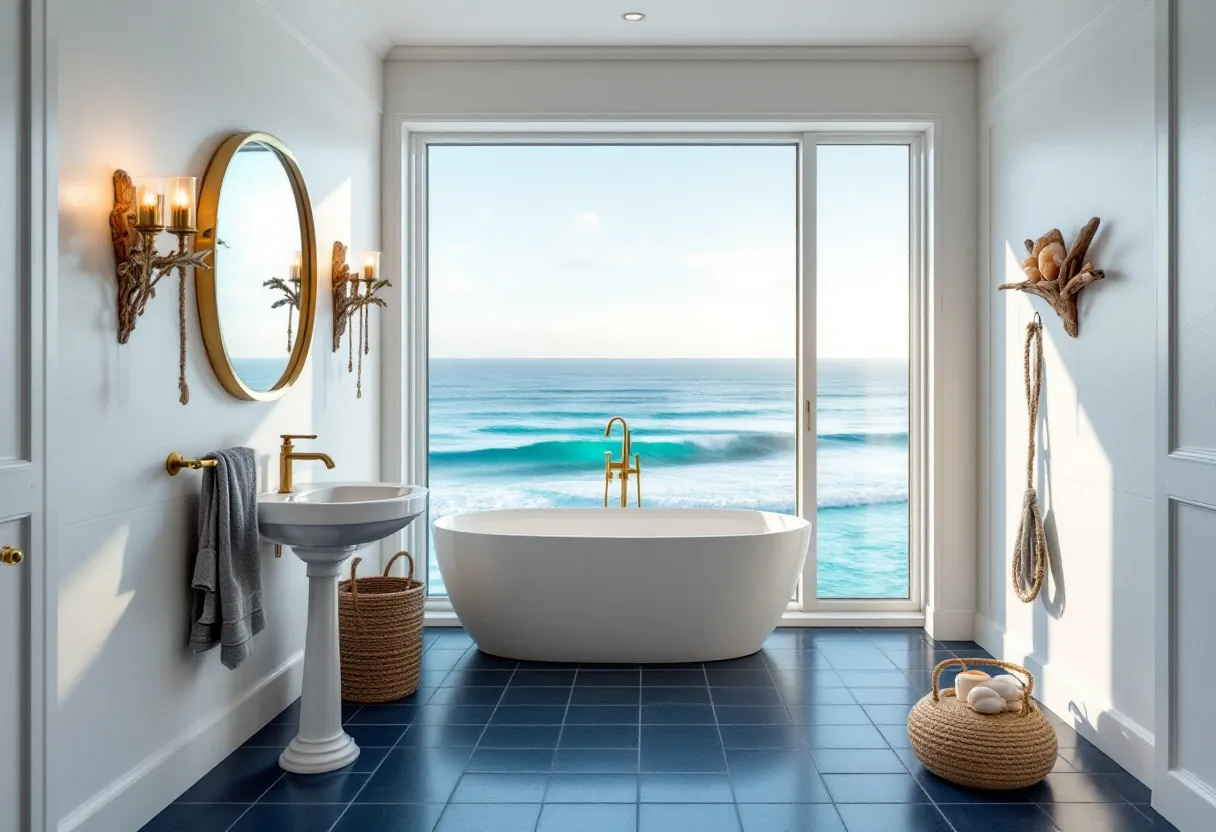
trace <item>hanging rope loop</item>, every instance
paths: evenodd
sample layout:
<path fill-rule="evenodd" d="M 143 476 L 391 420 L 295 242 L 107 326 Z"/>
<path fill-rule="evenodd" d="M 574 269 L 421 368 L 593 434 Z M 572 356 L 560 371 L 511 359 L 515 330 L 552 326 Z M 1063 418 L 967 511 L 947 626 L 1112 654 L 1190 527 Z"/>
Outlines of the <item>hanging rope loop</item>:
<path fill-rule="evenodd" d="M 1034 484 L 1034 467 L 1036 444 L 1037 418 L 1040 400 L 1042 380 L 1042 321 L 1034 321 L 1027 326 L 1024 348 L 1024 384 L 1027 401 L 1029 422 L 1026 473 L 1026 489 L 1032 489 Z M 1033 369 L 1033 385 L 1032 382 L 1032 347 L 1034 352 Z"/>
<path fill-rule="evenodd" d="M 1048 561 L 1048 552 L 1034 485 L 1034 468 L 1037 424 L 1042 384 L 1042 321 L 1036 312 L 1034 321 L 1027 325 L 1024 347 L 1024 382 L 1029 420 L 1026 471 L 1026 490 L 1024 495 L 1021 520 L 1014 549 L 1012 572 L 1013 586 L 1020 600 L 1026 603 L 1034 601 L 1040 593 L 1045 579 Z"/>

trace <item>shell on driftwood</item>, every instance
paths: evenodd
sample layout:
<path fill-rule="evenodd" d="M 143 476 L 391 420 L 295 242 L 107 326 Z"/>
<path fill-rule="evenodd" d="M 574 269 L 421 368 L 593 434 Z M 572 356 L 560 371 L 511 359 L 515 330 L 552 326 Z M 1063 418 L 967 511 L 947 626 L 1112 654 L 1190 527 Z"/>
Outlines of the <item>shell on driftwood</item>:
<path fill-rule="evenodd" d="M 1049 303 L 1061 317 L 1066 332 L 1072 337 L 1077 337 L 1079 331 L 1077 302 L 1080 289 L 1105 277 L 1104 272 L 1095 268 L 1084 259 L 1100 225 L 1100 218 L 1094 216 L 1081 230 L 1070 248 L 1065 248 L 1062 233 L 1057 229 L 1053 229 L 1038 239 L 1024 241 L 1028 256 L 1023 263 L 1026 281 L 1002 284 L 1000 290 L 1017 290 L 1041 297 Z"/>

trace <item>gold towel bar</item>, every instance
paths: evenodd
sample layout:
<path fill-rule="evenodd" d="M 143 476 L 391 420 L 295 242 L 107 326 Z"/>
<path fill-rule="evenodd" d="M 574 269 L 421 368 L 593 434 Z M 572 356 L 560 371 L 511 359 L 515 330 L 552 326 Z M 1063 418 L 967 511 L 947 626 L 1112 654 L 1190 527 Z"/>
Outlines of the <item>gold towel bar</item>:
<path fill-rule="evenodd" d="M 176 476 L 182 469 L 187 468 L 195 470 L 217 466 L 218 461 L 213 459 L 185 459 L 178 453 L 175 452 L 170 454 L 166 460 L 165 467 L 170 476 Z"/>

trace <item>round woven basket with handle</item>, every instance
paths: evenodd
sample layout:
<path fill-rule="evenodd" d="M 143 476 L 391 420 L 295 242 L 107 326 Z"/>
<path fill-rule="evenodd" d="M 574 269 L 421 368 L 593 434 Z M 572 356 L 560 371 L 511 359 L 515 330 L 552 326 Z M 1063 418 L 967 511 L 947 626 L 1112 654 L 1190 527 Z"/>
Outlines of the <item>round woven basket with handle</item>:
<path fill-rule="evenodd" d="M 348 701 L 362 703 L 380 703 L 398 700 L 415 692 L 418 686 L 421 661 L 424 614 L 425 584 L 414 579 L 414 561 L 407 551 L 401 551 L 389 561 L 382 576 L 360 578 L 355 574 L 361 558 L 353 559 L 350 579 L 340 582 L 338 587 L 341 677 L 342 698 Z M 409 565 L 407 578 L 393 577 L 388 574 L 396 561 L 405 556 Z"/>
<path fill-rule="evenodd" d="M 1059 749 L 1055 729 L 1031 697 L 1034 686 L 1034 676 L 1022 666 L 994 659 L 955 659 L 939 662 L 934 671 L 932 692 L 918 702 L 909 715 L 908 732 L 913 750 L 924 766 L 934 774 L 956 784 L 974 788 L 1000 790 L 1024 788 L 1040 782 L 1054 767 Z M 966 670 L 968 665 L 992 665 L 1021 674 L 1026 678 L 1020 710 L 990 715 L 978 713 L 956 698 L 954 688 L 940 689 L 942 670 L 956 664 Z"/>

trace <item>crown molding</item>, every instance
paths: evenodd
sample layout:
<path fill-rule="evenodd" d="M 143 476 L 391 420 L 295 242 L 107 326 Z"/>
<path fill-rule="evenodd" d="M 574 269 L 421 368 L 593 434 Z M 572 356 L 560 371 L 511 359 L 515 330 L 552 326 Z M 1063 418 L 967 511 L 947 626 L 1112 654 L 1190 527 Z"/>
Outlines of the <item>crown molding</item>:
<path fill-rule="evenodd" d="M 976 61 L 976 53 L 969 46 L 857 47 L 792 46 L 689 46 L 685 47 L 635 46 L 405 46 L 393 46 L 385 60 L 394 62 L 451 61 L 804 61 Z"/>
<path fill-rule="evenodd" d="M 254 0 L 254 5 L 261 10 L 279 27 L 309 53 L 338 80 L 356 91 L 378 111 L 383 112 L 383 104 L 380 93 L 371 91 L 345 68 L 335 61 L 331 55 L 312 40 L 291 21 L 281 13 L 272 0 Z M 371 50 L 375 50 L 357 30 L 350 30 Z M 377 54 L 383 56 L 383 52 Z"/>
<path fill-rule="evenodd" d="M 393 47 L 392 41 L 368 14 L 362 5 L 352 0 L 329 0 L 330 4 L 339 7 L 340 16 L 353 32 L 374 52 L 383 59 Z"/>

